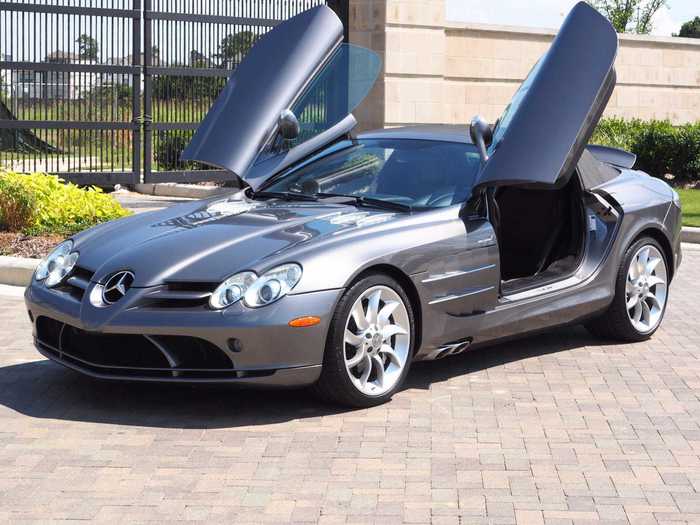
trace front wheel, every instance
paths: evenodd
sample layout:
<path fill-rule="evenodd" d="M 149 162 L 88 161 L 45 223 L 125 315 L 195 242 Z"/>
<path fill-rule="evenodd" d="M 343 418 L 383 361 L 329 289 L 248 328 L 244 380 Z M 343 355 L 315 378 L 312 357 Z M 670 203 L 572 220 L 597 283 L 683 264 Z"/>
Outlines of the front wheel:
<path fill-rule="evenodd" d="M 669 276 L 667 263 L 661 246 L 653 238 L 642 238 L 631 246 L 627 251 L 619 269 L 616 282 L 615 296 L 609 309 L 600 317 L 588 323 L 586 327 L 595 335 L 633 342 L 646 340 L 658 329 L 665 313 L 668 295 L 668 284 Z"/>
<path fill-rule="evenodd" d="M 347 290 L 339 302 L 332 320 L 326 346 L 321 376 L 315 387 L 316 393 L 324 400 L 355 407 L 368 407 L 386 402 L 400 388 L 410 367 L 415 336 L 414 317 L 410 302 L 401 286 L 392 277 L 381 275 L 373 275 L 358 281 Z"/>

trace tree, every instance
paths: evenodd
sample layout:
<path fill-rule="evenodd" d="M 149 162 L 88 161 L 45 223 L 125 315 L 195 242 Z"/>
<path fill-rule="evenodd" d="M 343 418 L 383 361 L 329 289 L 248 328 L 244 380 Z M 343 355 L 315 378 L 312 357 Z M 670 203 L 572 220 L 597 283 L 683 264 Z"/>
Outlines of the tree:
<path fill-rule="evenodd" d="M 625 33 L 648 34 L 653 30 L 653 19 L 655 15 L 659 10 L 667 5 L 667 0 L 587 0 L 591 5 L 597 9 L 609 19 L 618 33 Z"/>
<path fill-rule="evenodd" d="M 238 33 L 230 34 L 223 38 L 219 46 L 219 51 L 215 56 L 221 60 L 220 66 L 226 69 L 232 69 L 239 63 L 252 47 L 259 37 L 250 31 L 242 31 Z"/>
<path fill-rule="evenodd" d="M 681 37 L 692 38 L 700 38 L 700 16 L 694 18 L 694 19 L 683 24 L 679 34 L 677 35 Z"/>
<path fill-rule="evenodd" d="M 213 67 L 210 60 L 202 53 L 196 50 L 190 50 L 190 66 L 196 68 L 206 68 Z"/>
<path fill-rule="evenodd" d="M 99 48 L 98 43 L 96 39 L 86 34 L 81 34 L 75 42 L 79 45 L 79 55 L 81 59 L 86 60 L 92 60 L 96 61 L 98 57 L 98 52 Z"/>

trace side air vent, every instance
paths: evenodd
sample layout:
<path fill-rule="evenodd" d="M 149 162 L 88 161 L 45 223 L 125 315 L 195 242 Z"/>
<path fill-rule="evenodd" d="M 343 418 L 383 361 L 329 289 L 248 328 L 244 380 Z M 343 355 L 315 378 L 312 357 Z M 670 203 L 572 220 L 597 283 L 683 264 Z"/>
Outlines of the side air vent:
<path fill-rule="evenodd" d="M 472 339 L 468 337 L 468 339 L 440 346 L 429 354 L 424 360 L 433 360 L 442 359 L 446 357 L 457 355 L 462 353 L 468 349 L 472 343 Z"/>

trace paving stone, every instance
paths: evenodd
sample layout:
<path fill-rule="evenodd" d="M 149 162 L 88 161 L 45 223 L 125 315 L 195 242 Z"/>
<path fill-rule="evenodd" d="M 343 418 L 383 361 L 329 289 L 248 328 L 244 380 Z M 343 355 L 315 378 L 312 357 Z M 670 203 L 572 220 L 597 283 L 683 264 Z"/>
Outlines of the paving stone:
<path fill-rule="evenodd" d="M 175 521 L 186 520 L 228 523 L 417 524 L 663 524 L 700 523 L 700 282 L 700 251 L 687 251 L 682 269 L 673 283 L 666 321 L 650 342 L 619 344 L 596 340 L 579 327 L 562 329 L 432 363 L 416 363 L 405 388 L 386 406 L 350 411 L 322 404 L 303 391 L 277 392 L 236 390 L 226 387 L 112 384 L 92 381 L 46 361 L 33 349 L 30 329 L 21 300 L 0 298 L 0 522 L 98 520 L 112 522 Z"/>

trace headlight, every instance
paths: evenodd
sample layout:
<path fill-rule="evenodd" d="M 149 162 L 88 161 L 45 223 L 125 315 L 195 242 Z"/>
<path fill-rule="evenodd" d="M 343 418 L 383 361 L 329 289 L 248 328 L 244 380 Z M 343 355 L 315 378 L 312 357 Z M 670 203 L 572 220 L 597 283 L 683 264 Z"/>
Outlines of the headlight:
<path fill-rule="evenodd" d="M 296 264 L 286 264 L 270 270 L 257 279 L 247 291 L 244 296 L 244 301 L 247 306 L 253 308 L 268 305 L 285 296 L 299 281 L 302 275 L 302 270 L 300 266 Z"/>
<path fill-rule="evenodd" d="M 218 286 L 210 298 L 210 306 L 215 309 L 225 308 L 243 299 L 245 305 L 252 308 L 256 308 L 270 304 L 285 296 L 300 281 L 302 274 L 302 268 L 297 264 L 290 263 L 273 268 L 259 277 L 253 272 L 242 272 L 231 277 Z"/>
<path fill-rule="evenodd" d="M 257 279 L 257 275 L 252 272 L 242 272 L 231 277 L 218 286 L 210 298 L 210 306 L 215 309 L 225 308 L 233 304 L 242 298 L 252 283 Z"/>
<path fill-rule="evenodd" d="M 673 201 L 676 206 L 676 207 L 681 208 L 681 201 L 680 196 L 677 191 L 673 190 L 672 191 L 673 197 Z"/>
<path fill-rule="evenodd" d="M 71 272 L 77 261 L 79 254 L 72 251 L 73 247 L 73 241 L 69 240 L 60 244 L 46 257 L 40 262 L 35 273 L 35 279 L 38 281 L 43 281 L 47 287 L 52 287 L 57 285 Z"/>

